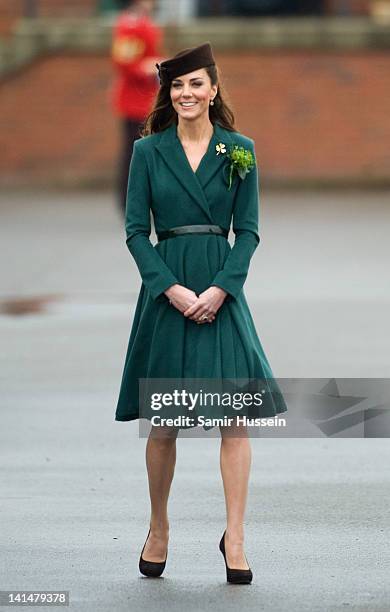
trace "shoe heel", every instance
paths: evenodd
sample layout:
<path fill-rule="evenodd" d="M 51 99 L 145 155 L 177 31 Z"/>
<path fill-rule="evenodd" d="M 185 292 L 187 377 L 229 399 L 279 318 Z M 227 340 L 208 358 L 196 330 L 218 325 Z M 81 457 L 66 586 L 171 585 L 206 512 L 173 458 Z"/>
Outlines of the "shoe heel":
<path fill-rule="evenodd" d="M 167 554 L 165 561 L 161 562 L 154 562 L 143 559 L 142 555 L 144 551 L 148 538 L 150 534 L 150 528 L 142 550 L 139 561 L 139 569 L 142 574 L 148 577 L 159 577 L 163 572 L 165 568 L 167 558 Z M 168 555 L 168 549 L 167 552 Z"/>
<path fill-rule="evenodd" d="M 224 532 L 221 539 L 219 544 L 219 548 L 224 558 L 226 570 L 226 576 L 227 582 L 235 584 L 250 584 L 252 580 L 253 576 L 251 569 L 245 570 L 230 568 L 228 567 L 226 559 L 225 544 L 224 540 L 225 538 L 225 532 Z"/>

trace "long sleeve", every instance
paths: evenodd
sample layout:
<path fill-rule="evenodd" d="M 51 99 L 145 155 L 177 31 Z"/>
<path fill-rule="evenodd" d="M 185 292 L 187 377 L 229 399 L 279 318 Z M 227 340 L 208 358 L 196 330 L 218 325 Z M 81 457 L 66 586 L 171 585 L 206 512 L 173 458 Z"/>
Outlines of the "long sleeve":
<path fill-rule="evenodd" d="M 246 280 L 252 256 L 260 241 L 258 230 L 259 216 L 259 177 L 257 165 L 255 165 L 240 183 L 237 192 L 233 213 L 233 231 L 235 235 L 235 242 L 222 268 L 216 275 L 211 285 L 215 285 L 220 287 L 230 294 L 229 298 L 237 298 Z M 250 149 L 256 160 L 254 143 L 252 139 Z"/>
<path fill-rule="evenodd" d="M 175 277 L 158 252 L 150 242 L 151 224 L 150 213 L 151 195 L 150 182 L 146 160 L 141 147 L 139 146 L 140 140 L 135 140 L 129 172 L 126 207 L 126 244 L 137 265 L 144 284 L 149 290 L 153 299 L 157 299 L 170 286 L 179 282 Z"/>

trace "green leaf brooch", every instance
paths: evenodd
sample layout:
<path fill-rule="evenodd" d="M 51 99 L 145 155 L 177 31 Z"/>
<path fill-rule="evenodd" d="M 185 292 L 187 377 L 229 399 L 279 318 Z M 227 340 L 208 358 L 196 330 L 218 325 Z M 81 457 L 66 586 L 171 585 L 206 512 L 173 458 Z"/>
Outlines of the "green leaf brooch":
<path fill-rule="evenodd" d="M 224 168 L 227 168 L 229 172 L 227 181 L 229 185 L 228 190 L 231 189 L 234 172 L 237 173 L 240 178 L 244 180 L 246 176 L 255 165 L 255 160 L 251 151 L 241 146 L 235 145 L 231 145 L 228 154 L 226 151 L 226 145 L 221 142 L 216 146 L 217 155 L 222 154 L 226 154 L 226 158 L 229 160 L 229 164 Z"/>

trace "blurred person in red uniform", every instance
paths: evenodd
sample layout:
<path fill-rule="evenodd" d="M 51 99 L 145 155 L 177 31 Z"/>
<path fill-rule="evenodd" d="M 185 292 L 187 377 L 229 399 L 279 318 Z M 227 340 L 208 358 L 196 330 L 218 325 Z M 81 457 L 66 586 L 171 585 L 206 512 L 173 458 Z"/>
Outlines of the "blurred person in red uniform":
<path fill-rule="evenodd" d="M 133 0 L 124 3 L 125 9 L 120 13 L 114 26 L 112 43 L 111 56 L 117 75 L 112 90 L 112 104 L 115 114 L 119 117 L 121 130 L 121 143 L 118 173 L 118 198 L 120 206 L 125 213 L 129 166 L 133 150 L 133 142 L 140 137 L 139 131 L 142 123 L 151 110 L 154 98 L 159 86 L 155 63 L 161 61 L 160 51 L 162 40 L 162 29 L 154 23 L 151 16 L 156 4 L 155 0 Z"/>

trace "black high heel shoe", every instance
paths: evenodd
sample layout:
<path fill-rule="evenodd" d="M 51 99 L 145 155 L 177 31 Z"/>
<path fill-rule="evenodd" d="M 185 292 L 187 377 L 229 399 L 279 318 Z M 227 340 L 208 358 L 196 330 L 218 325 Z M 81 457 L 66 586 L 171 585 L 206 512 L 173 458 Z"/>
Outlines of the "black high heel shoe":
<path fill-rule="evenodd" d="M 219 544 L 219 548 L 224 558 L 226 568 L 226 572 L 227 582 L 238 584 L 250 584 L 252 580 L 253 576 L 251 569 L 246 570 L 229 568 L 226 560 L 225 545 L 224 541 L 226 529 L 222 536 L 221 540 Z"/>
<path fill-rule="evenodd" d="M 167 554 L 165 561 L 161 562 L 154 562 L 143 559 L 142 555 L 146 545 L 146 543 L 150 534 L 150 528 L 146 539 L 140 556 L 139 563 L 139 569 L 142 574 L 149 577 L 159 577 L 163 572 L 165 568 L 167 558 Z M 168 549 L 167 552 L 168 555 Z"/>

